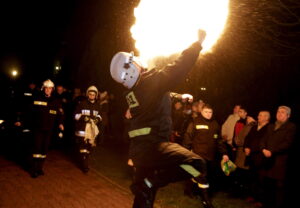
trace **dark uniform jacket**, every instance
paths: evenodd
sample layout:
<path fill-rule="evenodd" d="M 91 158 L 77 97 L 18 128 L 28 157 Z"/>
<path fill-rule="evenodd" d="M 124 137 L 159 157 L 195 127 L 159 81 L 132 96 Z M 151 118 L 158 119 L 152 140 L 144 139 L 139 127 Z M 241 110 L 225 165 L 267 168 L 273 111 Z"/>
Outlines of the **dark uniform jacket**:
<path fill-rule="evenodd" d="M 85 131 L 86 123 L 90 121 L 90 119 L 93 119 L 96 125 L 99 127 L 100 121 L 100 114 L 101 108 L 100 103 L 96 101 L 97 102 L 92 103 L 87 99 L 86 99 L 82 101 L 76 106 L 75 112 L 75 116 L 77 114 L 81 114 L 80 120 L 76 121 L 76 126 L 75 124 L 76 131 Z"/>
<path fill-rule="evenodd" d="M 171 65 L 167 65 L 163 70 L 156 70 L 154 69 L 142 74 L 134 87 L 129 90 L 126 96 L 126 98 L 132 117 L 129 124 L 128 133 L 131 140 L 129 155 L 137 166 L 138 163 L 144 163 L 143 159 L 150 155 L 151 151 L 155 149 L 155 145 L 161 142 L 168 142 L 172 131 L 171 106 L 171 102 L 170 91 L 180 82 L 184 79 L 195 63 L 199 55 L 201 47 L 198 41 L 184 51 L 182 53 L 178 59 Z M 139 157 L 140 162 L 136 161 Z M 149 159 L 149 161 L 156 162 Z"/>
<path fill-rule="evenodd" d="M 54 126 L 54 125 L 58 125 L 63 124 L 64 118 L 64 114 L 60 100 L 52 96 L 48 97 L 47 98 L 43 92 L 41 95 L 39 95 L 33 99 L 32 115 L 33 129 L 44 130 L 53 130 Z"/>
<path fill-rule="evenodd" d="M 294 139 L 296 131 L 296 125 L 291 122 L 287 121 L 287 122 L 283 124 L 275 131 L 275 124 L 269 124 L 266 135 L 263 138 L 261 145 L 261 149 L 266 149 L 271 151 L 273 155 L 269 158 L 266 158 L 267 161 L 265 165 L 265 176 L 279 180 L 285 179 L 287 167 L 287 162 L 288 158 Z"/>
<path fill-rule="evenodd" d="M 173 65 L 167 65 L 164 69 L 159 71 L 154 69 L 142 74 L 136 85 L 127 93 L 126 97 L 132 117 L 130 121 L 129 136 L 132 138 L 140 135 L 153 134 L 157 135 L 166 140 L 168 140 L 170 136 L 172 128 L 171 113 L 171 102 L 170 93 L 171 89 L 181 82 L 190 70 L 198 58 L 201 47 L 197 41 L 189 48 L 185 50 Z"/>
<path fill-rule="evenodd" d="M 214 120 L 210 120 L 206 119 L 201 115 L 197 116 L 192 123 L 190 123 L 184 137 L 183 147 L 184 146 L 205 159 L 212 162 L 215 158 L 217 153 L 226 154 L 226 147 L 222 140 L 220 136 L 220 127 L 218 123 Z"/>
<path fill-rule="evenodd" d="M 255 124 L 251 129 L 248 134 L 245 138 L 244 144 L 244 148 L 249 148 L 250 150 L 250 155 L 246 157 L 248 158 L 246 159 L 248 166 L 249 164 L 250 168 L 261 168 L 263 164 L 263 154 L 260 145 L 262 141 L 262 139 L 265 135 L 267 131 L 268 127 L 269 124 L 267 124 L 260 129 L 259 130 L 257 129 L 258 125 L 259 124 Z"/>

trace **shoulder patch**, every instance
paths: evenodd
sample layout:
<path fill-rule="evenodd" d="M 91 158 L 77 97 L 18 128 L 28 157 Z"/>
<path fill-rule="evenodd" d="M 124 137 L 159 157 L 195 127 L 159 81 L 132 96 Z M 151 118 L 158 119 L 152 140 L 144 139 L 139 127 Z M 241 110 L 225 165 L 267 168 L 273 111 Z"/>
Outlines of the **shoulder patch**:
<path fill-rule="evenodd" d="M 139 106 L 139 103 L 136 98 L 133 91 L 132 91 L 126 95 L 126 98 L 129 108 L 133 108 Z"/>

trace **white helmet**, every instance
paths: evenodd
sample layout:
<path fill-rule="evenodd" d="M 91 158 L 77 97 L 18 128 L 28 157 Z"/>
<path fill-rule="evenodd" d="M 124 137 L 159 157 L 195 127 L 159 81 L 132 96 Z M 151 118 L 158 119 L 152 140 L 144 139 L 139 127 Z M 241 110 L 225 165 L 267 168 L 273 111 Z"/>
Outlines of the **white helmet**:
<path fill-rule="evenodd" d="M 45 81 L 44 80 L 42 87 L 42 91 L 45 87 L 49 87 L 50 89 L 50 87 L 53 88 L 54 88 L 54 83 L 49 79 Z"/>
<path fill-rule="evenodd" d="M 96 93 L 96 99 L 98 96 L 98 90 L 95 86 L 91 86 L 87 89 L 86 94 L 87 97 L 89 95 L 87 94 L 91 91 Z"/>
<path fill-rule="evenodd" d="M 111 62 L 110 68 L 110 72 L 112 77 L 115 81 L 124 85 L 128 89 L 132 88 L 138 79 L 141 71 L 141 69 L 134 64 L 132 63 L 134 62 L 138 65 L 142 67 L 138 58 L 133 55 L 133 53 L 119 52 L 115 54 Z"/>

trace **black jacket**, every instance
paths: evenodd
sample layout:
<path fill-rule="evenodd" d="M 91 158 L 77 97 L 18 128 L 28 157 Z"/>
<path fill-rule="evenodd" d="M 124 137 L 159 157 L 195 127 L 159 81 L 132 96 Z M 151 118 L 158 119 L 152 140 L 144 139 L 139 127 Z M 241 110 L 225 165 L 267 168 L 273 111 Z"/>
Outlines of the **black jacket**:
<path fill-rule="evenodd" d="M 144 129 L 146 128 L 151 129 L 151 134 L 158 135 L 157 139 L 164 139 L 168 140 L 170 136 L 172 128 L 171 111 L 171 104 L 170 91 L 180 82 L 184 79 L 195 63 L 199 55 L 201 48 L 200 44 L 197 42 L 184 51 L 174 64 L 166 66 L 163 70 L 158 71 L 154 69 L 142 74 L 135 86 L 127 93 L 126 97 L 132 117 L 130 121 L 129 133 L 135 130 Z"/>
<path fill-rule="evenodd" d="M 283 124 L 279 128 L 275 130 L 275 124 L 269 124 L 267 131 L 262 140 L 260 148 L 262 149 L 266 149 L 272 152 L 272 156 L 269 158 L 264 158 L 267 160 L 265 166 L 266 171 L 265 173 L 268 177 L 276 179 L 281 179 L 281 180 L 285 179 L 286 175 L 287 167 L 287 163 L 290 152 L 294 143 L 296 130 L 296 125 L 288 120 L 287 122 Z"/>
<path fill-rule="evenodd" d="M 214 161 L 218 153 L 223 154 L 221 155 L 227 154 L 225 143 L 224 144 L 220 135 L 220 127 L 218 123 L 214 120 L 210 120 L 206 119 L 201 115 L 197 116 L 192 123 L 190 123 L 184 137 L 183 145 L 187 148 L 191 150 L 205 159 L 209 161 Z"/>
<path fill-rule="evenodd" d="M 63 124 L 64 118 L 64 114 L 60 100 L 52 96 L 48 97 L 47 98 L 43 92 L 41 95 L 39 95 L 33 99 L 32 114 L 32 119 L 33 129 L 38 130 L 53 130 L 55 124 L 60 125 L 58 124 Z"/>
<path fill-rule="evenodd" d="M 76 105 L 75 114 L 81 114 L 80 120 L 76 121 L 76 126 L 75 124 L 76 131 L 85 131 L 86 123 L 90 121 L 90 119 L 93 119 L 97 126 L 98 125 L 99 127 L 100 121 L 100 114 L 101 108 L 100 103 L 96 101 L 97 102 L 92 103 L 86 99 Z"/>

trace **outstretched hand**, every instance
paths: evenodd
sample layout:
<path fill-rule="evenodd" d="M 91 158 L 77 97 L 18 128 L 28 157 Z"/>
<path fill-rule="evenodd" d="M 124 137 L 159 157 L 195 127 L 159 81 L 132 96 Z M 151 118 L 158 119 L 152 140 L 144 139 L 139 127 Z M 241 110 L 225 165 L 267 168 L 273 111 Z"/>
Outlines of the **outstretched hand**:
<path fill-rule="evenodd" d="M 193 101 L 193 96 L 189 94 L 182 94 L 181 96 L 182 102 L 186 102 L 186 101 L 190 103 L 194 102 Z"/>
<path fill-rule="evenodd" d="M 202 44 L 206 36 L 206 34 L 205 30 L 199 29 L 198 32 L 198 40 L 200 44 Z"/>

